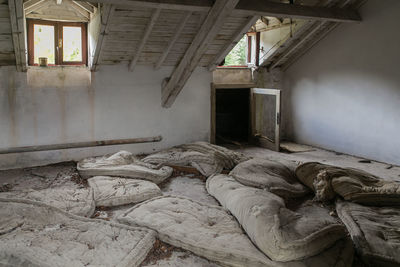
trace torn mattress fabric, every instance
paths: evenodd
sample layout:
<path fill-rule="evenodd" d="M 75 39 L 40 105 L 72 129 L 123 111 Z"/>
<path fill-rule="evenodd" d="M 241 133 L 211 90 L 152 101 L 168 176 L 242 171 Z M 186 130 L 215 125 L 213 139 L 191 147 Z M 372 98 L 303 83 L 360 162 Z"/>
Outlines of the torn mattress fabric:
<path fill-rule="evenodd" d="M 400 205 L 400 182 L 388 181 L 385 180 L 363 171 L 351 168 L 343 168 L 315 162 L 311 162 L 300 165 L 296 170 L 296 175 L 306 186 L 315 191 L 316 199 L 322 201 L 329 201 L 334 199 L 337 194 L 343 197 L 345 200 L 367 205 L 377 206 L 394 205 Z"/>
<path fill-rule="evenodd" d="M 364 262 L 370 266 L 392 267 L 400 265 L 400 209 L 392 207 L 369 207 L 360 205 L 355 203 L 338 200 L 336 203 L 336 209 L 339 216 L 348 229 L 356 249 Z"/>

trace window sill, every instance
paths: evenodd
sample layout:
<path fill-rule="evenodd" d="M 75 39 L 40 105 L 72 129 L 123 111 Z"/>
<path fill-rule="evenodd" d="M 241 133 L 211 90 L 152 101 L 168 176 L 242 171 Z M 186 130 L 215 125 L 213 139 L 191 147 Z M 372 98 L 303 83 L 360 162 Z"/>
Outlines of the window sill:
<path fill-rule="evenodd" d="M 217 69 L 251 69 L 251 66 L 218 66 Z"/>
<path fill-rule="evenodd" d="M 87 66 L 83 65 L 58 65 L 56 66 L 48 66 L 44 67 L 38 66 L 28 66 L 28 69 L 38 70 L 55 69 L 59 70 L 62 69 L 76 69 L 89 70 L 91 69 Z"/>

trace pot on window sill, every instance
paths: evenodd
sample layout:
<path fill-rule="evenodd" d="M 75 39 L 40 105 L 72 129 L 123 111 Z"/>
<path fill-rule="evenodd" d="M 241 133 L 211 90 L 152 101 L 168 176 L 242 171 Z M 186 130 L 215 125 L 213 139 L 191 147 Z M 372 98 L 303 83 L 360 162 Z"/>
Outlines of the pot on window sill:
<path fill-rule="evenodd" d="M 43 67 L 47 67 L 48 65 L 48 58 L 46 57 L 39 57 L 39 66 Z"/>

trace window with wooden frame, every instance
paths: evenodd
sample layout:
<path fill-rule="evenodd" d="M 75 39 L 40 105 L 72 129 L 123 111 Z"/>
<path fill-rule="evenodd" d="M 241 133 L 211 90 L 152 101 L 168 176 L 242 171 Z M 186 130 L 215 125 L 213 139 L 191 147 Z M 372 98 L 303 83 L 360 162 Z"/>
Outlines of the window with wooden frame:
<path fill-rule="evenodd" d="M 47 58 L 47 62 L 49 66 L 62 65 L 87 65 L 87 23 L 69 22 L 62 22 L 27 19 L 28 35 L 28 61 L 30 66 L 39 65 L 39 58 Z"/>

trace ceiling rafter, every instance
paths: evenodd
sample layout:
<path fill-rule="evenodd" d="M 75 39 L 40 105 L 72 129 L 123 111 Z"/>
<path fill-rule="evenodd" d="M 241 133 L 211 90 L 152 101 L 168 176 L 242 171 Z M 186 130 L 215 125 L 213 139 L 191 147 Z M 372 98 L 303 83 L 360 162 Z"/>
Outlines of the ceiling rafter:
<path fill-rule="evenodd" d="M 236 45 L 251 27 L 255 24 L 259 17 L 257 16 L 250 16 L 246 21 L 234 35 L 230 42 L 225 45 L 219 53 L 215 57 L 212 61 L 212 62 L 208 67 L 209 71 L 214 71 L 217 67 L 229 53 Z"/>
<path fill-rule="evenodd" d="M 295 32 L 291 38 L 287 37 L 287 41 L 272 54 L 262 65 L 266 66 L 270 69 L 281 67 L 287 68 L 291 64 L 293 63 L 302 55 L 331 31 L 339 25 L 339 23 L 330 21 L 313 22 L 311 21 L 302 27 L 299 31 Z M 365 1 L 355 0 L 329 0 L 324 3 L 327 7 L 336 6 L 340 8 L 354 5 L 357 7 Z"/>
<path fill-rule="evenodd" d="M 129 71 L 133 71 L 142 52 L 145 45 L 158 18 L 162 9 L 158 8 L 154 9 L 149 22 L 146 27 L 145 32 L 144 30 L 144 35 L 141 40 L 139 46 L 136 50 L 135 54 L 132 60 L 130 61 L 129 66 Z"/>
<path fill-rule="evenodd" d="M 29 6 L 25 6 L 25 15 L 27 15 L 40 9 L 46 6 L 47 6 L 47 0 L 42 0 L 38 1 L 38 2 L 34 4 Z"/>
<path fill-rule="evenodd" d="M 170 78 L 165 79 L 162 88 L 162 106 L 167 108 L 171 107 L 178 95 L 181 91 L 194 70 L 198 65 L 211 40 L 213 40 L 220 30 L 227 16 L 229 16 L 239 1 L 240 0 L 216 0 L 208 15 L 197 34 L 178 65 L 174 70 Z"/>
<path fill-rule="evenodd" d="M 41 3 L 47 0 L 29 0 L 25 2 L 24 3 L 24 9 L 32 8 L 32 7 Z"/>
<path fill-rule="evenodd" d="M 10 14 L 10 18 L 12 34 L 16 63 L 17 71 L 26 71 L 27 69 L 26 51 L 25 46 L 24 23 L 24 15 L 23 4 L 22 0 L 9 0 L 8 3 Z"/>
<path fill-rule="evenodd" d="M 160 68 L 164 62 L 168 55 L 171 50 L 181 34 L 187 22 L 191 16 L 192 14 L 192 12 L 186 12 L 181 21 L 180 21 L 178 26 L 166 49 L 164 51 L 158 62 L 156 63 L 155 68 L 156 70 Z"/>
<path fill-rule="evenodd" d="M 73 1 L 72 2 L 71 7 L 77 12 L 84 17 L 89 20 L 90 20 L 90 12 L 89 12 Z"/>
<path fill-rule="evenodd" d="M 94 71 L 96 71 L 101 58 L 103 44 L 104 44 L 108 34 L 109 30 L 110 21 L 113 15 L 115 10 L 115 6 L 113 5 L 106 4 L 103 8 L 101 16 L 101 25 L 100 29 L 99 36 L 96 47 L 95 52 L 93 59 L 92 68 L 90 68 Z"/>
<path fill-rule="evenodd" d="M 340 22 L 356 22 L 361 21 L 361 17 L 357 11 L 351 8 L 322 7 L 320 6 L 310 6 L 295 4 L 277 3 L 279 2 L 252 0 L 240 0 L 235 10 L 235 14 L 248 16 L 252 16 L 256 15 L 261 16 L 273 16 L 278 17 L 326 20 Z M 89 2 L 100 3 L 109 3 L 126 6 L 134 6 L 152 8 L 183 10 L 192 11 L 209 12 L 209 11 L 213 4 L 213 0 L 128 0 L 88 0 Z"/>
<path fill-rule="evenodd" d="M 92 14 L 95 12 L 95 7 L 91 4 L 87 2 L 81 1 L 75 1 L 73 0 L 72 2 L 77 5 L 81 8 L 88 12 Z"/>

